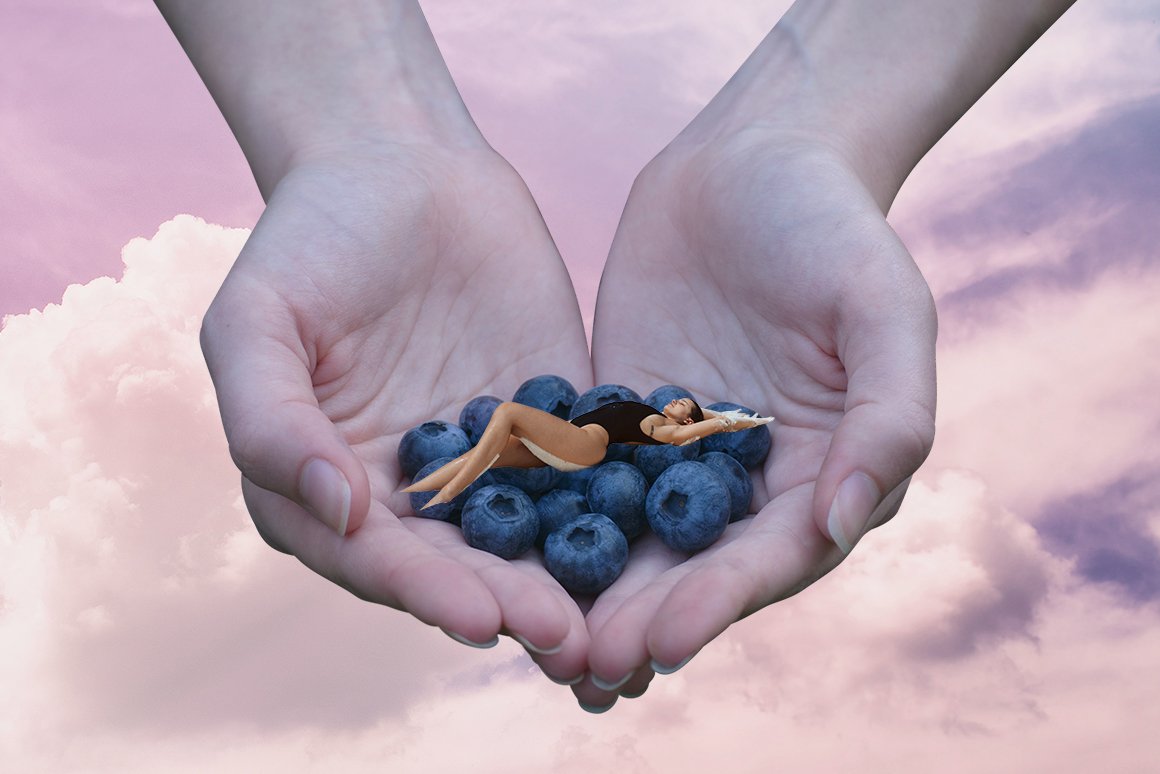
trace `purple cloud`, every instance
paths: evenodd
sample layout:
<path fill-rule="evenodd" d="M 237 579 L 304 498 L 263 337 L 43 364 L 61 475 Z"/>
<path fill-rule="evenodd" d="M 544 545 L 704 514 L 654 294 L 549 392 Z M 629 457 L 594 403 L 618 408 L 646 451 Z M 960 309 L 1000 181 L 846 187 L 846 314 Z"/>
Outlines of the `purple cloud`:
<path fill-rule="evenodd" d="M 1160 501 L 1160 467 L 1135 471 L 1098 488 L 1048 503 L 1036 517 L 1036 527 L 1049 550 L 1075 561 L 1075 571 L 1086 580 L 1112 587 L 1131 602 L 1144 603 L 1160 600 L 1160 548 L 1147 523 Z"/>
<path fill-rule="evenodd" d="M 928 227 L 936 244 L 951 244 L 980 254 L 1008 250 L 1041 232 L 1057 230 L 1070 236 L 1066 254 L 1047 260 L 1003 266 L 946 293 L 938 299 L 941 311 L 972 316 L 1030 289 L 1075 290 L 1088 287 L 1094 279 L 1112 267 L 1151 266 L 1156 260 L 1155 246 L 1160 240 L 1160 219 L 1156 219 L 1156 202 L 1160 200 L 1160 96 L 1110 109 L 1062 141 L 1051 141 L 1028 160 L 1016 161 L 1012 158 L 1026 153 L 1025 148 L 999 155 L 992 163 L 999 167 L 1010 165 L 995 184 L 969 204 L 936 218 Z"/>

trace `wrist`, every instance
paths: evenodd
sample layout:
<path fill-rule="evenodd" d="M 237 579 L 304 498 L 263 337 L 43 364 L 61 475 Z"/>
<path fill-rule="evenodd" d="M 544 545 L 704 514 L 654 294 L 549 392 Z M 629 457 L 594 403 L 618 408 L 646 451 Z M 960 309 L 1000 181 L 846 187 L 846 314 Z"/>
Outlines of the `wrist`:
<path fill-rule="evenodd" d="M 416 0 L 354 0 L 335 5 L 328 3 L 263 3 L 250 0 L 202 0 L 196 3 L 156 0 L 220 108 L 250 164 L 263 195 L 267 196 L 289 170 L 316 157 L 347 153 L 375 153 L 380 147 L 401 145 L 479 146 L 484 144 L 450 76 Z"/>
<path fill-rule="evenodd" d="M 1073 0 L 1029 0 L 1019 3 L 991 0 L 963 4 L 955 0 L 898 0 L 887 4 L 859 0 L 798 0 L 710 104 L 683 133 L 685 141 L 699 143 L 749 135 L 760 142 L 763 137 L 820 148 L 840 156 L 866 186 L 884 213 L 918 161 L 1007 68 L 1066 10 Z"/>

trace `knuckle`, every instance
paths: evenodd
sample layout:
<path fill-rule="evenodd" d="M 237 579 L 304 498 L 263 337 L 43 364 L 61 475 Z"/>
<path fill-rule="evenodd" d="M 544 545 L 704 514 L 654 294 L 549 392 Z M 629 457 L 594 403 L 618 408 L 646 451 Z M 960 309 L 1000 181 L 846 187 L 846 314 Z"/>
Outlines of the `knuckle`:
<path fill-rule="evenodd" d="M 228 449 L 231 458 L 238 469 L 249 478 L 253 478 L 252 473 L 259 468 L 258 462 L 261 458 L 262 439 L 263 435 L 257 422 L 247 419 L 239 419 L 227 425 L 226 430 Z"/>
<path fill-rule="evenodd" d="M 216 297 L 206 311 L 202 319 L 199 331 L 199 342 L 202 353 L 207 363 L 211 363 L 218 342 L 221 338 L 221 332 L 225 326 L 222 316 L 220 301 Z"/>
<path fill-rule="evenodd" d="M 909 476 L 920 467 L 930 454 L 933 448 L 935 433 L 935 421 L 932 413 L 919 407 L 907 414 L 900 426 L 897 441 L 906 468 L 905 475 Z"/>

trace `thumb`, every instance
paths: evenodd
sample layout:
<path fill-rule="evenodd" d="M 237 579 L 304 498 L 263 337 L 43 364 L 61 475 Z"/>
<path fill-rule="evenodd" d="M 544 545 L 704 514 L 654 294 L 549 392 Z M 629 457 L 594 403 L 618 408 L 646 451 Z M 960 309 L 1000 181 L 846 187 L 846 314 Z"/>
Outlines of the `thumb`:
<path fill-rule="evenodd" d="M 317 402 L 311 377 L 311 362 L 299 334 L 299 326 L 290 310 L 253 302 L 243 304 L 231 303 L 226 292 L 218 296 L 203 320 L 200 343 L 215 387 L 230 454 L 243 476 L 260 487 L 279 494 L 299 504 L 341 536 L 358 528 L 366 518 L 370 501 L 369 482 L 365 468 Z"/>
<path fill-rule="evenodd" d="M 847 555 L 865 532 L 891 518 L 900 506 L 911 476 L 928 456 L 934 439 L 935 393 L 935 342 L 937 325 L 932 301 L 914 314 L 885 313 L 850 324 L 840 354 L 848 379 L 844 415 L 836 429 L 819 474 L 813 500 L 814 523 Z"/>

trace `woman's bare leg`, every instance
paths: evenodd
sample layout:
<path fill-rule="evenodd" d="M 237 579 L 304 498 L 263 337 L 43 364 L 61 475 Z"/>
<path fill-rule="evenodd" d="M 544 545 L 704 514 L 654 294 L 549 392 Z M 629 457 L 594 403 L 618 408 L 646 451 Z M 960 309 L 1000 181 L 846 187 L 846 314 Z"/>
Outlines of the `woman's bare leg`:
<path fill-rule="evenodd" d="M 459 466 L 454 476 L 425 507 L 450 501 L 472 483 L 496 461 L 508 442 L 510 436 L 527 439 L 549 453 L 567 462 L 588 466 L 598 464 L 606 454 L 608 444 L 607 433 L 598 426 L 580 428 L 549 413 L 516 403 L 506 402 L 498 406 L 476 447 L 470 452 L 467 460 Z"/>
<path fill-rule="evenodd" d="M 440 489 L 450 481 L 463 463 L 470 457 L 473 449 L 448 462 L 430 474 L 402 489 L 403 493 L 430 491 Z M 507 445 L 501 453 L 499 459 L 490 467 L 505 467 L 528 468 L 543 467 L 547 465 L 528 450 L 516 436 L 510 436 Z"/>

